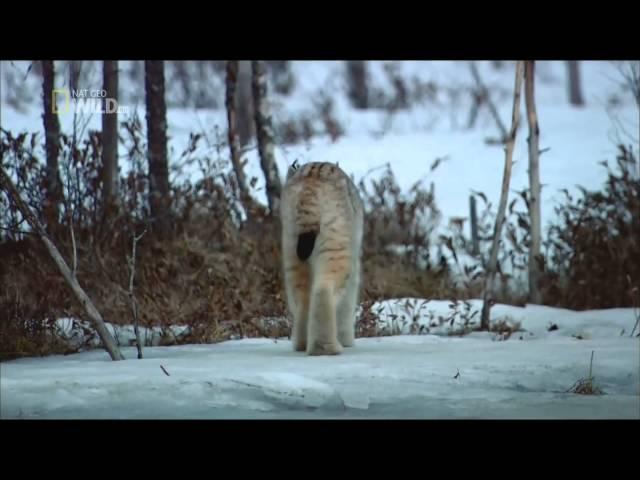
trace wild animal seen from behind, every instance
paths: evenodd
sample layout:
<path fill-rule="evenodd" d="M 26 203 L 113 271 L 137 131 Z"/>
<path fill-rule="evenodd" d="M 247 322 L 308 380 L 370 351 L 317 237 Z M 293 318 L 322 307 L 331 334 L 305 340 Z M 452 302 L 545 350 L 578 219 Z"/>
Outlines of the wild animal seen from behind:
<path fill-rule="evenodd" d="M 358 303 L 361 277 L 361 256 L 363 225 L 363 204 L 356 187 L 350 178 L 336 165 L 324 162 L 312 162 L 299 167 L 295 165 L 289 169 L 281 200 L 282 248 L 285 286 L 288 308 L 293 318 L 292 340 L 295 351 L 305 351 L 309 355 L 339 355 L 345 347 L 354 346 L 356 308 Z"/>

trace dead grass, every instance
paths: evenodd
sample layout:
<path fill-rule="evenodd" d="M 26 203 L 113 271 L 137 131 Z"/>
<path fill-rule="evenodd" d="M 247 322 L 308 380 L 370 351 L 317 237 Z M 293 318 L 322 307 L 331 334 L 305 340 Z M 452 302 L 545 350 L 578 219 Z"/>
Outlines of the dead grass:
<path fill-rule="evenodd" d="M 567 391 L 567 393 L 573 393 L 583 395 L 601 395 L 605 393 L 594 383 L 594 378 L 592 375 L 593 359 L 594 353 L 592 350 L 589 373 L 588 377 L 577 380 Z"/>
<path fill-rule="evenodd" d="M 205 178 L 194 184 L 187 182 L 174 185 L 172 196 L 174 233 L 170 239 L 160 242 L 151 231 L 137 245 L 135 291 L 141 328 L 187 325 L 190 333 L 178 339 L 167 334 L 165 343 L 212 343 L 239 336 L 289 337 L 290 329 L 282 283 L 278 224 L 260 215 L 252 225 L 241 222 L 237 188 L 229 166 L 222 159 L 194 157 L 200 137 L 196 135 L 179 160 L 202 165 Z M 404 193 L 400 188 L 389 165 L 376 179 L 360 178 L 359 186 L 366 208 L 361 301 L 361 312 L 357 320 L 357 336 L 380 335 L 378 312 L 372 311 L 374 302 L 395 298 L 452 299 L 453 311 L 464 307 L 464 300 L 479 295 L 480 276 L 476 270 L 468 270 L 469 281 L 455 285 L 447 259 L 429 257 L 435 240 L 443 252 L 465 252 L 470 245 L 461 232 L 457 237 L 433 238 L 440 218 L 433 187 L 420 180 Z M 134 119 L 126 128 L 129 161 L 136 166 L 126 178 L 121 178 L 121 209 L 109 215 L 99 216 L 99 183 L 95 180 L 99 163 L 99 137 L 77 148 L 65 143 L 64 155 L 84 160 L 68 164 L 77 183 L 65 185 L 68 202 L 63 209 L 62 227 L 51 235 L 67 261 L 73 252 L 69 221 L 73 226 L 77 255 L 77 277 L 108 323 L 119 324 L 129 323 L 128 266 L 132 236 L 147 228 L 146 202 L 148 183 L 139 167 L 145 155 L 140 126 Z M 84 319 L 85 313 L 76 302 L 38 239 L 22 232 L 21 216 L 0 191 L 0 359 L 65 352 L 66 347 L 52 336 L 52 319 L 63 317 Z M 626 302 L 638 302 L 638 263 L 631 260 L 639 245 L 631 233 L 638 231 L 638 216 L 631 216 L 631 223 L 624 223 L 626 198 L 629 210 L 637 207 L 636 182 L 628 172 L 633 159 L 625 149 L 618 160 L 625 174 L 610 178 L 610 204 L 595 192 L 588 197 L 590 210 L 604 204 L 618 206 L 621 218 L 612 217 L 620 236 L 595 216 L 581 216 L 580 204 L 568 207 L 563 238 L 576 244 L 583 257 L 572 259 L 565 277 L 588 282 L 591 291 L 608 282 L 608 275 L 628 279 Z M 41 171 L 34 136 L 14 136 L 2 130 L 1 163 L 16 176 L 21 193 L 38 214 L 42 213 Z M 570 295 L 558 272 L 547 271 L 548 289 L 557 289 L 548 299 L 571 306 L 595 306 Z M 498 321 L 490 328 L 499 340 L 507 340 L 521 326 Z M 526 238 L 507 228 L 519 256 L 526 250 Z M 480 217 L 482 242 L 491 222 L 488 207 Z M 522 300 L 505 291 L 496 295 L 496 301 L 519 304 Z M 454 334 L 465 335 L 475 329 L 470 311 L 468 320 Z M 595 223 L 588 237 L 577 219 Z M 594 272 L 595 266 L 604 267 L 613 255 L 615 268 Z M 524 224 L 523 213 L 515 211 L 513 202 L 509 210 Z M 565 247 L 555 258 L 567 260 Z M 625 303 L 616 297 L 609 301 L 619 306 Z M 425 326 L 414 333 L 429 333 Z M 607 296 L 611 286 L 599 292 Z"/>
<path fill-rule="evenodd" d="M 186 183 L 174 185 L 172 196 L 174 232 L 170 238 L 159 241 L 151 229 L 137 244 L 135 282 L 134 286 L 140 327 L 168 329 L 173 325 L 189 326 L 188 333 L 178 339 L 167 333 L 162 343 L 213 343 L 236 337 L 286 338 L 291 334 L 282 281 L 279 225 L 268 217 L 257 215 L 254 223 L 241 222 L 238 212 L 238 194 L 233 177 L 223 161 L 191 158 L 201 137 L 194 135 L 188 149 L 180 158 L 206 166 L 207 178 L 195 184 Z M 100 185 L 94 181 L 99 158 L 95 144 L 86 144 L 83 151 L 74 155 L 94 159 L 76 166 L 78 182 L 67 194 L 74 202 L 66 204 L 60 230 L 49 233 L 68 262 L 74 251 L 69 227 L 72 222 L 77 254 L 77 277 L 107 322 L 120 326 L 130 322 L 129 265 L 132 237 L 147 228 L 145 197 L 148 193 L 148 183 L 139 167 L 121 180 L 121 208 L 101 217 L 98 210 Z M 85 320 L 85 312 L 74 300 L 38 238 L 13 228 L 22 218 L 4 195 L 0 193 L 0 226 L 7 226 L 0 233 L 0 307 L 7 317 L 0 325 L 2 336 L 0 360 L 23 355 L 59 352 L 59 346 L 45 340 L 53 336 L 52 319 L 67 317 Z M 384 299 L 402 296 L 432 297 L 447 293 L 448 276 L 445 268 L 418 268 L 415 254 L 400 257 L 385 250 L 385 246 L 401 243 L 426 251 L 429 239 L 427 228 L 419 222 L 435 210 L 434 199 L 416 185 L 414 196 L 402 196 L 389 169 L 383 178 L 374 183 L 371 191 L 361 184 L 366 205 L 367 245 L 363 254 L 363 283 L 361 297 L 365 305 Z M 21 189 L 38 215 L 42 209 L 38 180 L 42 174 L 26 136 L 18 138 L 5 135 L 3 166 L 21 177 Z M 130 161 L 140 163 L 142 156 L 139 125 L 135 120 L 128 126 Z M 370 315 L 359 322 L 358 334 L 367 336 L 374 332 L 375 318 Z M 25 326 L 35 321 L 40 329 Z"/>

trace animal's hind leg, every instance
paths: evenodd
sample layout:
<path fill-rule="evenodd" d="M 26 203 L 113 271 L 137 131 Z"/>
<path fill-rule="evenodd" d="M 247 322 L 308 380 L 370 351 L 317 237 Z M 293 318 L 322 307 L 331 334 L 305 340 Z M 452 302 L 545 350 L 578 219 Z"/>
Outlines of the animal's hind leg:
<path fill-rule="evenodd" d="M 305 351 L 307 347 L 307 343 L 310 295 L 310 275 L 308 263 L 296 262 L 286 270 L 285 275 L 287 288 L 288 302 L 291 307 L 291 312 L 293 316 L 292 334 L 291 337 L 295 351 Z"/>
<path fill-rule="evenodd" d="M 338 245 L 321 247 L 314 262 L 313 282 L 310 303 L 309 325 L 307 353 L 311 355 L 333 355 L 341 353 L 342 347 L 338 339 L 338 326 L 337 309 L 342 293 L 346 286 L 350 260 L 348 250 Z"/>
<path fill-rule="evenodd" d="M 337 312 L 337 318 L 338 340 L 343 347 L 353 347 L 355 340 L 355 326 L 356 304 L 356 299 L 354 295 L 349 296 L 345 296 L 339 306 Z"/>
<path fill-rule="evenodd" d="M 338 340 L 343 347 L 353 347 L 355 340 L 355 319 L 358 296 L 358 280 L 356 276 L 352 275 L 347 283 L 346 289 L 337 309 L 337 328 Z"/>
<path fill-rule="evenodd" d="M 326 284 L 323 284 L 318 286 L 314 286 L 310 301 L 309 326 L 307 348 L 307 354 L 312 355 L 335 355 L 341 353 L 342 349 L 341 344 L 337 341 L 336 308 L 334 293 L 332 287 Z"/>

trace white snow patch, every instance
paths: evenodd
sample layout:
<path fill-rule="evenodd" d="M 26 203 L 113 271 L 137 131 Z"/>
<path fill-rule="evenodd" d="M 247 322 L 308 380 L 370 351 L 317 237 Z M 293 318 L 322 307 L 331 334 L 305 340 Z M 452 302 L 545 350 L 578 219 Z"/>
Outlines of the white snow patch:
<path fill-rule="evenodd" d="M 523 308 L 499 305 L 492 307 L 492 322 L 508 316 L 521 323 L 523 331 L 514 333 L 508 340 L 496 341 L 494 334 L 476 333 L 464 336 L 448 336 L 444 327 L 434 334 L 360 338 L 340 356 L 312 357 L 294 351 L 289 340 L 252 339 L 229 341 L 218 344 L 144 348 L 144 359 L 137 361 L 135 347 L 122 348 L 126 361 L 112 362 L 104 351 L 96 350 L 72 355 L 22 359 L 0 363 L 0 417 L 5 418 L 629 418 L 640 419 L 640 341 L 627 335 L 635 321 L 632 309 L 619 309 L 578 312 L 529 305 Z M 578 379 L 588 376 L 591 352 L 594 356 L 593 374 L 595 383 L 606 394 L 586 397 L 566 392 Z M 425 302 L 419 321 L 450 312 L 448 302 Z M 380 302 L 386 313 L 400 310 L 405 300 Z M 473 300 L 472 307 L 480 307 L 479 301 Z M 559 328 L 548 331 L 551 322 Z"/>

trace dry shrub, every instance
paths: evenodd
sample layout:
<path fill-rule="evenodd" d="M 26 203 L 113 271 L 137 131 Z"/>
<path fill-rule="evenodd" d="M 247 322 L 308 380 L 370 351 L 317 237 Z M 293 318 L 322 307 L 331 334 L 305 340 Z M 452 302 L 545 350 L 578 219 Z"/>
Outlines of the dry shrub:
<path fill-rule="evenodd" d="M 491 323 L 490 330 L 491 332 L 495 333 L 494 340 L 500 341 L 504 341 L 509 339 L 513 333 L 519 332 L 523 331 L 521 327 L 521 322 L 515 320 L 511 317 L 507 316 Z"/>
<path fill-rule="evenodd" d="M 607 170 L 607 177 L 601 190 L 589 191 L 578 185 L 579 195 L 576 199 L 568 190 L 563 190 L 565 202 L 555 208 L 557 219 L 543 234 L 543 250 L 539 259 L 542 275 L 540 285 L 544 304 L 574 309 L 587 309 L 634 306 L 634 288 L 640 288 L 640 174 L 639 163 L 631 148 L 620 145 L 614 168 L 603 162 Z M 529 192 L 522 189 L 509 201 L 498 257 L 497 271 L 498 285 L 493 296 L 496 302 L 523 306 L 527 300 L 528 257 L 530 245 Z M 463 267 L 465 292 L 477 292 L 483 281 L 482 267 L 488 259 L 495 219 L 495 209 L 482 192 L 472 192 L 479 201 L 478 230 L 480 252 L 474 255 L 469 238 L 461 229 L 454 230 L 451 236 L 443 238 L 445 246 L 456 256 L 456 252 L 477 257 L 477 264 Z"/>
<path fill-rule="evenodd" d="M 190 332 L 178 339 L 167 333 L 163 342 L 213 342 L 243 336 L 288 337 L 290 330 L 282 284 L 279 224 L 260 214 L 252 224 L 244 220 L 234 173 L 220 148 L 202 155 L 198 146 L 203 140 L 202 135 L 192 135 L 186 150 L 172 160 L 174 178 L 171 194 L 173 237 L 160 242 L 150 229 L 137 245 L 135 286 L 140 327 L 159 327 L 168 333 L 170 325 L 187 325 Z M 76 239 L 77 277 L 107 321 L 119 325 L 132 323 L 127 294 L 129 275 L 127 257 L 131 255 L 132 238 L 149 228 L 148 181 L 143 167 L 146 153 L 142 123 L 135 117 L 124 126 L 125 166 L 119 185 L 119 201 L 113 210 L 101 211 L 99 174 L 101 145 L 99 133 L 91 131 L 86 142 L 76 144 L 65 139 L 62 159 L 66 201 L 59 217 L 61 228 L 51 235 L 70 265 L 73 254 L 71 228 Z M 408 194 L 402 194 L 390 168 L 368 186 L 363 179 L 360 185 L 366 207 L 362 302 L 365 307 L 377 300 L 401 296 L 436 297 L 448 289 L 447 267 L 429 258 L 429 238 L 439 217 L 433 194 L 418 181 Z M 0 194 L 3 210 L 0 238 L 2 265 L 0 278 L 6 302 L 18 296 L 21 304 L 38 306 L 42 318 L 70 317 L 85 320 L 86 313 L 75 301 L 38 238 L 14 229 L 23 220 L 4 194 Z M 19 174 L 21 191 L 37 212 L 41 211 L 41 163 L 35 155 L 37 140 L 7 135 L 2 137 L 3 165 L 14 178 Z M 358 336 L 375 333 L 376 316 L 365 308 L 358 322 Z M 40 316 L 23 308 L 17 310 L 18 325 Z M 179 168 L 200 168 L 200 181 L 179 173 Z M 15 344 L 22 341 L 18 326 L 6 338 Z M 5 351 L 16 352 L 16 347 L 6 346 Z M 400 254 L 391 247 L 405 249 Z"/>
<path fill-rule="evenodd" d="M 545 243 L 548 259 L 544 282 L 545 302 L 575 309 L 586 309 L 633 306 L 633 296 L 628 292 L 640 284 L 640 172 L 638 160 L 631 149 L 620 144 L 615 169 L 604 162 L 607 171 L 607 179 L 601 191 L 588 191 L 580 186 L 580 196 L 575 198 L 565 191 L 566 203 L 555 210 L 560 220 L 551 227 L 548 238 Z"/>
<path fill-rule="evenodd" d="M 378 300 L 397 297 L 413 297 L 432 298 L 443 295 L 451 289 L 447 265 L 442 263 L 440 259 L 431 258 L 430 247 L 434 230 L 440 218 L 440 213 L 436 205 L 433 190 L 425 187 L 423 181 L 417 181 L 406 193 L 402 192 L 396 180 L 390 165 L 386 165 L 382 174 L 367 185 L 366 178 L 361 179 L 358 184 L 365 207 L 363 254 L 363 264 L 364 300 Z"/>
<path fill-rule="evenodd" d="M 276 130 L 279 132 L 279 142 L 284 145 L 290 145 L 305 142 L 309 142 L 315 135 L 327 135 L 333 143 L 343 136 L 345 132 L 344 127 L 336 115 L 334 101 L 332 97 L 326 93 L 324 89 L 319 89 L 314 95 L 310 107 L 301 112 L 284 118 L 278 121 Z"/>
<path fill-rule="evenodd" d="M 356 337 L 373 337 L 378 335 L 378 327 L 380 320 L 376 312 L 374 312 L 372 308 L 376 301 L 371 299 L 361 301 L 360 308 L 356 322 Z"/>
<path fill-rule="evenodd" d="M 65 345 L 52 335 L 54 320 L 59 315 L 63 315 L 60 298 L 54 289 L 49 289 L 43 279 L 29 284 L 24 288 L 14 288 L 7 280 L 10 271 L 13 276 L 16 270 L 3 259 L 15 259 L 20 258 L 26 261 L 30 260 L 24 256 L 22 245 L 8 244 L 1 244 L 0 249 L 0 256 L 3 260 L 0 264 L 0 294 L 0 361 L 12 358 L 57 353 L 64 353 L 66 349 Z"/>
<path fill-rule="evenodd" d="M 593 360 L 594 352 L 592 351 L 590 363 L 589 373 L 588 377 L 577 380 L 567 391 L 567 393 L 572 393 L 584 395 L 601 395 L 604 393 L 599 387 L 595 385 L 594 381 L 595 379 L 592 374 L 593 368 Z"/>
<path fill-rule="evenodd" d="M 2 140 L 0 144 L 0 162 L 10 168 L 16 188 L 22 193 L 23 199 L 36 213 L 39 218 L 43 221 L 42 210 L 44 199 L 45 172 L 37 153 L 41 140 L 38 134 L 21 133 L 14 137 L 10 131 L 0 129 Z M 12 240 L 20 238 L 19 234 L 12 233 L 20 230 L 23 225 L 22 217 L 17 208 L 4 194 L 0 192 L 0 240 L 8 239 Z"/>
<path fill-rule="evenodd" d="M 282 145 L 292 145 L 305 142 L 309 142 L 316 132 L 315 131 L 311 117 L 304 115 L 299 115 L 299 116 L 287 119 L 279 123 L 277 129 L 279 133 L 279 139 Z"/>
<path fill-rule="evenodd" d="M 290 332 L 283 290 L 278 224 L 260 215 L 252 225 L 243 220 L 235 178 L 223 154 L 198 154 L 199 135 L 193 135 L 189 147 L 172 165 L 200 165 L 202 179 L 174 181 L 171 194 L 174 236 L 162 243 L 150 232 L 138 244 L 135 288 L 141 327 L 190 326 L 189 335 L 164 342 L 215 342 L 239 336 L 287 337 Z M 90 134 L 87 141 L 77 145 L 64 139 L 65 200 L 60 217 L 61 228 L 52 235 L 66 259 L 72 259 L 71 227 L 77 243 L 78 278 L 107 321 L 117 324 L 131 323 L 127 294 L 129 273 L 126 259 L 131 253 L 131 238 L 148 228 L 148 183 L 142 167 L 146 153 L 140 121 L 135 119 L 125 126 L 125 144 L 130 168 L 121 176 L 119 208 L 105 213 L 100 210 L 100 139 L 97 133 Z M 419 181 L 405 194 L 400 189 L 389 165 L 375 180 L 358 182 L 365 206 L 362 303 L 357 323 L 358 337 L 379 334 L 377 313 L 370 310 L 375 301 L 401 297 L 452 299 L 453 309 L 465 307 L 457 300 L 470 297 L 475 284 L 455 285 L 445 257 L 432 258 L 434 241 L 454 254 L 469 251 L 469 243 L 462 234 L 434 239 L 434 231 L 440 217 L 433 190 Z M 638 178 L 631 173 L 635 161 L 629 149 L 620 149 L 618 174 L 611 171 L 604 192 L 584 192 L 584 198 L 560 208 L 562 222 L 553 231 L 552 255 L 546 257 L 547 301 L 572 307 L 629 306 L 638 283 L 638 203 Z M 86 319 L 37 237 L 20 231 L 29 229 L 4 193 L 0 193 L 0 292 L 4 319 L 1 324 L 3 357 L 61 351 L 51 334 L 52 319 L 64 316 Z M 17 135 L 2 131 L 2 165 L 18 183 L 21 193 L 39 215 L 42 210 L 42 171 L 37 136 Z M 512 201 L 506 232 L 508 240 L 500 258 L 525 264 L 528 236 L 526 217 Z M 489 245 L 491 218 L 489 204 L 480 218 L 482 243 Z M 514 328 L 497 323 L 492 331 L 507 338 Z M 473 324 L 470 317 L 461 334 L 471 331 Z M 505 293 L 499 301 L 515 301 Z M 516 201 L 526 203 L 526 191 Z M 479 281 L 476 270 L 467 273 Z"/>
<path fill-rule="evenodd" d="M 214 158 L 192 158 L 201 139 L 195 134 L 187 149 L 174 164 L 200 164 L 204 174 L 202 180 L 174 182 L 171 194 L 174 233 L 171 239 L 161 242 L 149 231 L 137 245 L 135 293 L 141 327 L 167 327 L 171 325 L 188 325 L 191 332 L 180 341 L 197 342 L 218 341 L 236 335 L 288 335 L 286 322 L 272 322 L 265 328 L 258 320 L 265 318 L 283 319 L 285 315 L 281 281 L 278 227 L 269 218 L 258 217 L 252 226 L 242 221 L 235 179 L 228 165 Z M 70 266 L 73 255 L 71 228 L 77 245 L 77 277 L 107 321 L 116 324 L 131 323 L 127 293 L 129 274 L 127 263 L 133 237 L 148 228 L 148 181 L 142 167 L 146 155 L 140 122 L 135 118 L 125 126 L 125 145 L 130 168 L 121 176 L 118 205 L 111 211 L 100 211 L 100 134 L 90 133 L 87 143 L 74 145 L 63 139 L 65 147 L 61 160 L 65 189 L 65 204 L 60 213 L 60 228 L 49 233 Z M 64 316 L 85 320 L 86 314 L 77 303 L 38 238 L 28 233 L 28 227 L 5 193 L 0 193 L 0 282 L 4 312 L 16 312 L 2 324 L 5 355 L 21 355 L 22 345 L 34 336 L 27 327 L 40 318 L 54 319 Z M 35 154 L 37 141 L 30 142 L 25 134 L 15 138 L 3 131 L 2 144 L 2 165 L 17 182 L 21 193 L 37 213 L 41 212 L 43 174 L 40 161 Z M 53 332 L 53 325 L 40 322 L 43 331 Z M 32 353 L 47 350 L 34 347 L 26 350 Z"/>

